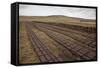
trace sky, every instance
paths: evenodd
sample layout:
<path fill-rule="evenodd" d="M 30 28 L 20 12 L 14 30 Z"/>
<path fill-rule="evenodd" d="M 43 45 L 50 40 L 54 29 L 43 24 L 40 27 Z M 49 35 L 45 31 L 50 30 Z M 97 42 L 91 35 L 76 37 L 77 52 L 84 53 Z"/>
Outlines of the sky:
<path fill-rule="evenodd" d="M 20 4 L 19 7 L 19 16 L 43 16 L 56 15 L 62 15 L 72 17 L 82 18 L 87 19 L 96 19 L 96 9 L 92 8 L 86 8 L 72 7 L 66 7 L 52 6 L 48 6 L 34 5 L 26 5 Z"/>

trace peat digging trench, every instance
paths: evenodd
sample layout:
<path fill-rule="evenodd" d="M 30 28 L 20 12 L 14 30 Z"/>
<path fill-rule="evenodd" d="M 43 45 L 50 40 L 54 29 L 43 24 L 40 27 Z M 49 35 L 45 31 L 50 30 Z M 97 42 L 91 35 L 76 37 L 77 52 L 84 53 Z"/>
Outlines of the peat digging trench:
<path fill-rule="evenodd" d="M 91 39 L 94 39 L 95 35 L 95 33 L 91 34 L 91 33 L 84 32 L 84 33 L 80 31 L 71 29 L 69 28 L 56 25 L 48 23 L 45 23 L 41 22 L 41 23 L 37 21 L 37 22 L 32 21 L 36 24 L 37 24 L 50 27 L 58 29 L 65 31 L 72 32 L 70 33 L 78 34 L 85 37 L 85 36 Z M 60 24 L 59 23 L 59 25 L 60 25 Z M 66 24 L 65 23 L 65 25 L 66 25 Z M 94 36 L 93 37 L 93 35 L 94 35 Z"/>
<path fill-rule="evenodd" d="M 76 46 L 75 45 L 72 45 L 73 46 L 73 48 L 71 47 L 71 45 L 65 45 L 65 42 L 68 44 L 68 42 L 63 40 L 63 41 L 61 40 L 60 36 L 59 37 L 56 37 L 56 35 L 52 34 L 53 31 L 50 32 L 50 30 L 49 31 L 47 31 L 48 29 L 45 29 L 43 27 L 40 27 L 38 26 L 37 28 L 40 30 L 46 33 L 47 35 L 64 46 L 63 46 L 70 50 L 71 52 L 74 52 L 76 54 L 77 53 L 77 55 L 79 55 L 82 58 L 86 60 L 89 60 L 89 59 L 95 59 L 96 55 L 95 55 L 95 51 L 88 48 L 84 48 L 82 46 L 78 46 L 76 45 Z M 76 50 L 75 50 L 76 47 Z M 83 51 L 83 54 L 82 54 Z M 78 47 L 80 47 L 78 48 Z M 77 50 L 77 49 L 79 49 Z"/>
<path fill-rule="evenodd" d="M 68 32 L 65 32 L 61 30 L 56 28 L 56 26 L 54 27 L 53 26 L 49 26 L 47 25 L 47 26 L 43 25 L 42 26 L 40 25 L 42 27 L 46 28 L 46 29 L 52 30 L 70 37 L 82 43 L 88 45 L 87 47 L 90 46 L 89 48 L 91 48 L 95 50 L 96 49 L 96 44 L 93 44 L 93 43 L 96 43 L 96 41 L 93 38 L 91 39 L 90 38 L 86 38 L 86 36 L 78 35 L 77 34 L 75 35 L 75 33 L 71 33 L 69 30 Z M 81 38 L 80 38 L 81 37 Z M 88 42 L 87 41 L 88 41 Z M 92 43 L 92 44 L 91 44 Z"/>

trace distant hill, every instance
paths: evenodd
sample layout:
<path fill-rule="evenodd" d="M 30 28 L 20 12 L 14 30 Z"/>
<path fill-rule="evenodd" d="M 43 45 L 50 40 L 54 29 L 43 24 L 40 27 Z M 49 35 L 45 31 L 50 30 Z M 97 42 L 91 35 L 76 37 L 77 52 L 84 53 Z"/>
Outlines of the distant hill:
<path fill-rule="evenodd" d="M 61 15 L 51 15 L 49 16 L 21 16 L 19 17 L 28 18 L 35 18 L 33 19 L 40 18 L 65 18 L 68 19 L 66 18 L 78 19 L 84 21 L 96 21 L 92 19 L 86 19 L 80 18 L 72 17 Z"/>
<path fill-rule="evenodd" d="M 78 19 L 82 21 L 96 21 L 93 19 L 86 19 L 80 18 L 72 17 L 61 15 L 53 15 L 49 16 L 46 17 L 54 17 L 59 18 L 57 17 L 61 18 L 59 17 L 63 18 L 61 17 L 66 18 Z"/>
<path fill-rule="evenodd" d="M 20 21 L 35 21 L 44 22 L 55 23 L 59 23 L 68 24 L 75 25 L 88 26 L 94 26 L 96 24 L 96 20 L 89 19 L 85 19 L 79 18 L 71 17 L 60 15 L 52 15 L 50 16 L 21 16 L 19 17 Z"/>

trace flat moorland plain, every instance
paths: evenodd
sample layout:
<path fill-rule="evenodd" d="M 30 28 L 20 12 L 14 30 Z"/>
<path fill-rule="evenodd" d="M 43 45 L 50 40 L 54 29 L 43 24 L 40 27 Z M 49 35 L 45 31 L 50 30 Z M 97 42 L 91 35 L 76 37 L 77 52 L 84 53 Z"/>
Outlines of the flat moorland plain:
<path fill-rule="evenodd" d="M 20 27 L 19 32 L 19 61 L 21 64 L 40 63 L 57 62 L 70 61 L 74 61 L 91 60 L 96 60 L 96 20 L 87 19 L 75 18 L 65 16 L 57 15 L 53 15 L 51 16 L 20 16 L 19 19 L 19 23 Z"/>

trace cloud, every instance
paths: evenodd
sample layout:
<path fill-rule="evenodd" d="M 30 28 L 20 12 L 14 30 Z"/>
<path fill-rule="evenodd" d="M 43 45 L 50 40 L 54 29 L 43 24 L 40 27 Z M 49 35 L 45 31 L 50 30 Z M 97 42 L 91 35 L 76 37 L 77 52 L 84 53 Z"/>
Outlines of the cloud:
<path fill-rule="evenodd" d="M 20 4 L 19 7 L 19 15 L 22 16 L 42 16 L 55 15 L 63 15 L 73 17 L 83 18 L 90 19 L 95 19 L 96 17 L 96 9 L 89 8 L 85 8 L 73 7 L 66 7 L 52 6 L 47 6 L 33 5 L 26 5 Z"/>

